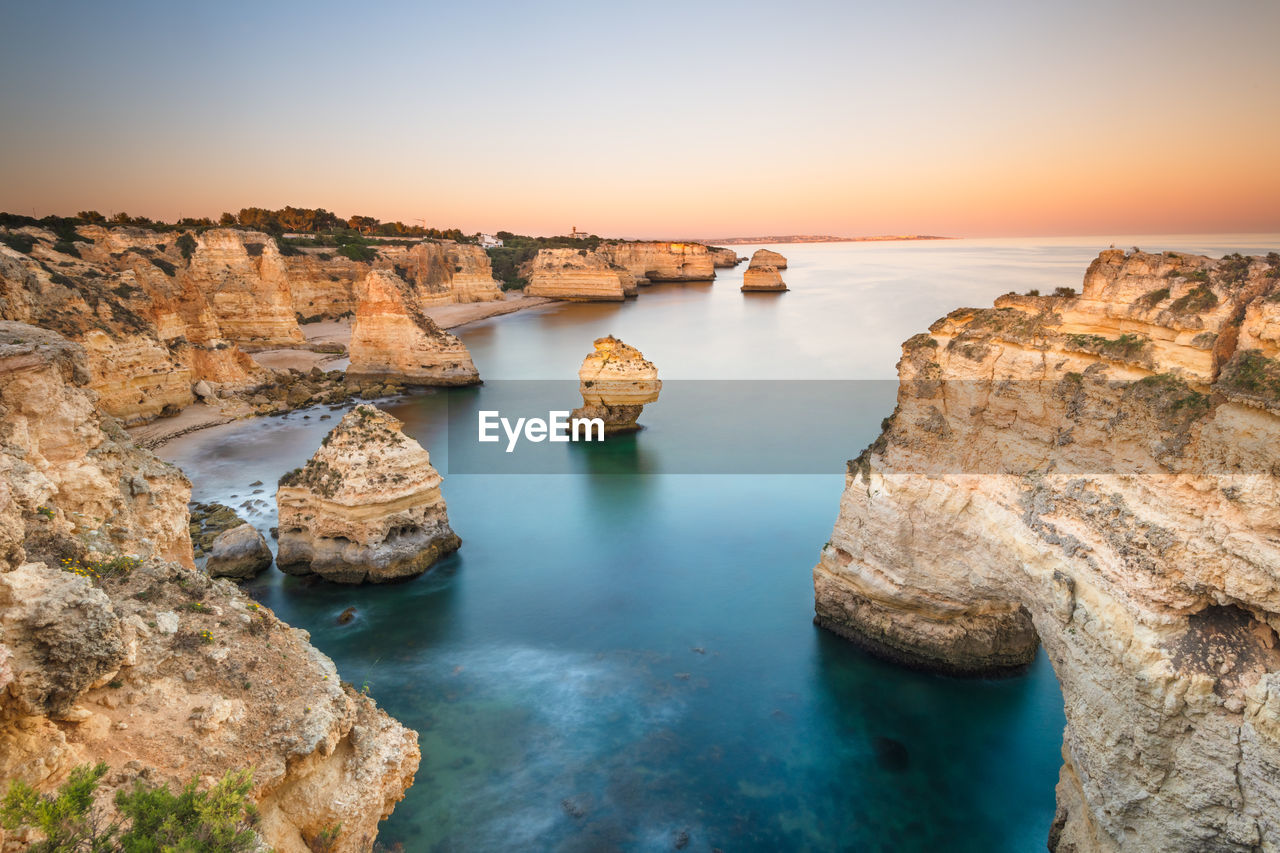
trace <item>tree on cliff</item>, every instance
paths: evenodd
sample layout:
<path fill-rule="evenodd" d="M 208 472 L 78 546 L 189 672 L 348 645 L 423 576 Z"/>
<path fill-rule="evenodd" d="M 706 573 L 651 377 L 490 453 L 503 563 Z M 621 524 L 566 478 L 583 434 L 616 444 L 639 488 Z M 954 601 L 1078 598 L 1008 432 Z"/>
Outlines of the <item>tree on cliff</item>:
<path fill-rule="evenodd" d="M 352 215 L 347 222 L 348 226 L 363 233 L 368 233 L 379 226 L 380 220 L 374 217 L 359 215 Z"/>

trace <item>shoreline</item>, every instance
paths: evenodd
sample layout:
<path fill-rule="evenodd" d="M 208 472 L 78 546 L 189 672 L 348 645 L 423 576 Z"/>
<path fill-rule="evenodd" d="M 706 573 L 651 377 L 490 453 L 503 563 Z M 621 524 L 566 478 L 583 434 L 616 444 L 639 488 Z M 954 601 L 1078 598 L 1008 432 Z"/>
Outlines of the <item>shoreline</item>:
<path fill-rule="evenodd" d="M 297 370 L 305 373 L 314 368 L 345 369 L 345 363 L 338 367 L 337 362 L 347 362 L 351 333 L 350 318 L 302 325 L 306 343 L 298 347 L 276 348 L 249 353 L 254 360 L 268 370 Z M 197 400 L 172 417 L 156 419 L 146 423 L 125 427 L 126 432 L 137 446 L 152 451 L 177 438 L 199 430 L 257 416 L 252 410 L 238 412 L 219 409 Z M 476 322 L 554 303 L 555 299 L 525 296 L 521 293 L 507 293 L 502 301 L 446 304 L 424 309 L 424 313 L 443 329 L 451 330 Z M 342 352 L 326 352 L 319 347 L 342 345 Z"/>

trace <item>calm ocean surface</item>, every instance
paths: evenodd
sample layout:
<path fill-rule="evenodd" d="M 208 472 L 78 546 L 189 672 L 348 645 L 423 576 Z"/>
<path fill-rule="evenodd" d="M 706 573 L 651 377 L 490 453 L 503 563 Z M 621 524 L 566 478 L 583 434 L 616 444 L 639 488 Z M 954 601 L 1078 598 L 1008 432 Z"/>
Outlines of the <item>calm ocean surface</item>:
<path fill-rule="evenodd" d="M 698 429 L 680 429 L 683 394 L 653 404 L 642 419 L 649 429 L 563 474 L 484 474 L 449 472 L 443 420 L 450 400 L 482 404 L 508 382 L 487 388 L 434 392 L 388 405 L 446 472 L 444 494 L 463 548 L 421 578 L 395 586 L 350 588 L 297 581 L 270 569 L 248 589 L 335 659 L 343 676 L 420 734 L 424 758 L 416 781 L 380 836 L 408 851 L 687 850 L 1029 851 L 1043 849 L 1053 812 L 1063 720 L 1057 683 L 1042 654 L 1026 677 L 1001 681 L 965 681 L 908 672 L 880 663 L 812 626 L 811 568 L 835 521 L 845 462 L 869 443 L 892 406 L 892 392 L 853 405 L 848 427 L 811 431 L 799 417 L 779 440 L 801 447 L 830 474 L 768 473 L 788 469 L 731 457 L 716 474 L 648 473 L 677 451 L 717 459 L 719 439 L 754 424 L 750 395 L 726 394 L 703 404 Z M 640 348 L 667 380 L 892 380 L 901 342 L 958 306 L 985 306 L 1006 291 L 1079 286 L 1088 261 L 1107 245 L 1220 253 L 1280 251 L 1280 235 L 980 240 L 779 246 L 790 262 L 787 294 L 741 294 L 741 270 L 722 270 L 716 283 L 644 287 L 638 300 L 620 304 L 564 304 L 490 320 L 459 330 L 485 380 L 573 379 L 594 338 L 611 333 Z M 274 482 L 309 457 L 342 410 L 317 409 L 194 432 L 159 450 L 192 478 L 195 499 L 235 505 L 264 531 L 275 523 Z M 340 627 L 337 614 L 354 604 L 359 617 Z"/>

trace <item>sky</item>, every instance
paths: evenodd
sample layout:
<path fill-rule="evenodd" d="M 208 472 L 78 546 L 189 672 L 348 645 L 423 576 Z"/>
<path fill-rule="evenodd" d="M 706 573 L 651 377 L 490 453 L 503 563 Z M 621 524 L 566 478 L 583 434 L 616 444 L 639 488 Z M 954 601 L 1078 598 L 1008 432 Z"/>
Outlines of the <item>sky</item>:
<path fill-rule="evenodd" d="M 289 204 L 442 227 L 551 235 L 577 229 L 618 237 L 718 237 L 783 234 L 996 236 L 1280 231 L 1280 3 L 1273 0 L 1058 2 L 594 2 L 137 2 L 0 2 L 0 210 L 41 216 L 93 209 L 166 219 Z"/>

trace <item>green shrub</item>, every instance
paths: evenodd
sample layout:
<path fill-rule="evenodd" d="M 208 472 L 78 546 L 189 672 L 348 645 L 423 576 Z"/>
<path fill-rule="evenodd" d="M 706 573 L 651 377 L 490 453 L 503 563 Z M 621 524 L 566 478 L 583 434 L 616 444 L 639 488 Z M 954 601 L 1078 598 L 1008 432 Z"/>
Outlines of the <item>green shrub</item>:
<path fill-rule="evenodd" d="M 1169 309 L 1176 313 L 1199 313 L 1217 307 L 1219 300 L 1211 288 L 1204 284 L 1199 284 L 1187 293 L 1173 302 Z"/>
<path fill-rule="evenodd" d="M 175 246 L 179 249 L 184 259 L 189 261 L 193 255 L 197 245 L 196 241 L 190 232 L 185 232 L 175 240 Z"/>
<path fill-rule="evenodd" d="M 1280 402 L 1280 361 L 1266 357 L 1261 351 L 1255 349 L 1240 351 L 1225 367 L 1219 379 L 1220 384 L 1230 389 L 1272 402 Z"/>
<path fill-rule="evenodd" d="M 80 252 L 73 242 L 63 240 L 59 240 L 53 244 L 54 251 L 77 258 L 81 257 Z"/>
<path fill-rule="evenodd" d="M 1237 252 L 1223 256 L 1217 271 L 1224 282 L 1231 284 L 1239 283 L 1247 277 L 1251 262 L 1251 259 Z"/>
<path fill-rule="evenodd" d="M 1131 358 L 1140 354 L 1149 342 L 1146 338 L 1133 334 L 1123 334 L 1115 340 L 1096 335 L 1074 334 L 1067 337 L 1068 344 L 1077 349 L 1097 354 L 1120 358 Z"/>
<path fill-rule="evenodd" d="M 7 830 L 14 831 L 28 826 L 46 837 L 28 848 L 35 853 L 218 853 L 247 853 L 257 848 L 257 810 L 247 797 L 252 788 L 252 771 L 229 772 L 208 791 L 199 791 L 195 779 L 174 795 L 165 784 L 155 788 L 137 780 L 130 791 L 118 791 L 114 801 L 121 820 L 109 822 L 92 804 L 99 780 L 108 772 L 108 764 L 78 766 L 55 794 L 41 795 L 25 782 L 12 780 L 0 808 L 0 821 Z"/>
<path fill-rule="evenodd" d="M 1162 288 L 1153 290 L 1140 297 L 1139 303 L 1149 308 L 1154 307 L 1169 298 L 1171 293 L 1169 288 Z"/>
<path fill-rule="evenodd" d="M 1026 296 L 1031 297 L 1038 297 L 1042 294 L 1039 289 L 1032 289 L 1026 292 Z"/>
<path fill-rule="evenodd" d="M 1077 296 L 1075 289 L 1070 287 L 1056 287 L 1053 295 L 1060 297 L 1073 297 Z"/>
<path fill-rule="evenodd" d="M 374 260 L 377 254 L 376 250 L 372 247 L 353 243 L 349 243 L 338 247 L 338 253 L 354 261 L 367 262 Z"/>
<path fill-rule="evenodd" d="M 18 252 L 25 254 L 29 254 L 36 243 L 36 239 L 26 234 L 8 232 L 4 233 L 0 233 L 0 241 L 10 248 Z"/>

